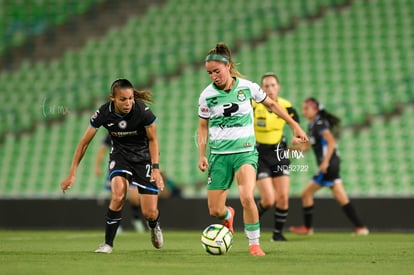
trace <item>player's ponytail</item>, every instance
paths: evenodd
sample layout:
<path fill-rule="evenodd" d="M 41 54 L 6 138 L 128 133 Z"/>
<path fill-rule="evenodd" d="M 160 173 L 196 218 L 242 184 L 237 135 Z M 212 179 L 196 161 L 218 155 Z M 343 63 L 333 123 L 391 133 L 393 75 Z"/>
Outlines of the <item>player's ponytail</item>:
<path fill-rule="evenodd" d="M 341 121 L 340 118 L 339 118 L 326 110 L 325 109 L 322 104 L 319 103 L 316 99 L 311 97 L 307 99 L 304 101 L 313 104 L 318 111 L 319 116 L 325 119 L 329 122 L 330 128 L 331 131 L 336 138 L 339 138 L 341 133 L 341 129 L 340 125 Z"/>
<path fill-rule="evenodd" d="M 135 89 L 134 90 L 134 99 L 136 100 L 140 100 L 144 102 L 145 103 L 153 103 L 152 96 L 151 92 L 147 91 L 139 91 Z"/>
<path fill-rule="evenodd" d="M 215 60 L 213 61 L 218 61 L 226 63 L 230 63 L 230 74 L 235 77 L 244 78 L 244 76 L 237 70 L 237 66 L 236 65 L 233 61 L 232 59 L 232 55 L 230 50 L 226 44 L 222 42 L 218 42 L 215 47 L 209 50 L 207 54 L 206 61 Z"/>
<path fill-rule="evenodd" d="M 118 88 L 129 88 L 133 89 L 134 95 L 134 99 L 136 100 L 140 100 L 146 103 L 152 103 L 151 93 L 148 91 L 139 91 L 135 89 L 130 81 L 126 79 L 117 79 L 112 83 L 111 88 L 110 95 L 113 96 L 115 95 L 115 89 Z"/>

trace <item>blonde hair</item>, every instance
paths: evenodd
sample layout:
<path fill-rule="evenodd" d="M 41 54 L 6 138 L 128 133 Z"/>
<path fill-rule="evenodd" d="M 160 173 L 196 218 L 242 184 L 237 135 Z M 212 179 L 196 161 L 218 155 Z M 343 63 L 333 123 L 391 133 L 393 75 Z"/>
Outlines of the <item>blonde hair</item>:
<path fill-rule="evenodd" d="M 230 72 L 231 76 L 239 77 L 240 78 L 244 78 L 244 76 L 238 71 L 235 63 L 233 62 L 231 52 L 227 45 L 222 42 L 220 42 L 216 44 L 216 46 L 208 51 L 208 56 L 214 54 L 219 55 L 223 57 L 228 60 L 228 62 L 230 65 Z M 226 61 L 222 60 L 215 60 L 217 61 L 227 63 Z"/>

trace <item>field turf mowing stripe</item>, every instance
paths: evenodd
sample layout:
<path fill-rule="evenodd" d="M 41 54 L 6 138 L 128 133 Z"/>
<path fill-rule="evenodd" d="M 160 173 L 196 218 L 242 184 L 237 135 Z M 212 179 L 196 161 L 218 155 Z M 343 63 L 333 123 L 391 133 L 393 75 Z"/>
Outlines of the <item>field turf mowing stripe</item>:
<path fill-rule="evenodd" d="M 236 230 L 232 250 L 226 256 L 210 256 L 201 247 L 201 232 L 189 231 L 164 230 L 165 246 L 159 250 L 152 247 L 148 231 L 140 234 L 126 230 L 116 238 L 113 254 L 107 255 L 92 253 L 103 240 L 104 231 L 0 231 L 0 274 L 160 274 L 336 274 L 414 274 L 414 233 L 375 233 L 362 237 L 354 237 L 349 233 L 324 233 L 317 232 L 312 236 L 298 236 L 286 233 L 289 242 L 270 242 L 271 232 L 262 232 L 261 243 L 267 257 L 249 257 L 246 237 L 243 232 Z"/>

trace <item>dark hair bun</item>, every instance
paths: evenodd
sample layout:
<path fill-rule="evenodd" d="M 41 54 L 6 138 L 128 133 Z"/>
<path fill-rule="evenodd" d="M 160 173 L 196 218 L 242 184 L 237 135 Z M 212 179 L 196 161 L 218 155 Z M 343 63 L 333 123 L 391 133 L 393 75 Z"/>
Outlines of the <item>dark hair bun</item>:
<path fill-rule="evenodd" d="M 231 54 L 230 50 L 226 44 L 222 42 L 220 42 L 216 44 L 215 50 L 217 54 L 224 56 L 230 60 L 231 58 Z"/>

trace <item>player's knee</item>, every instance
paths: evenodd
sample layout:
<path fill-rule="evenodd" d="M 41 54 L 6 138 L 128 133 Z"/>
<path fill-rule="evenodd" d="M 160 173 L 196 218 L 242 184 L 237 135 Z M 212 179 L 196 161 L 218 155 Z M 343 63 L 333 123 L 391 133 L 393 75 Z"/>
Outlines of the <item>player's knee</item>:
<path fill-rule="evenodd" d="M 260 202 L 263 208 L 267 208 L 265 209 L 272 207 L 276 202 L 277 201 L 273 198 L 267 197 L 263 197 Z"/>
<path fill-rule="evenodd" d="M 147 220 L 155 220 L 157 218 L 158 214 L 158 210 L 155 208 L 153 209 L 142 209 L 142 212 L 144 216 Z"/>
<path fill-rule="evenodd" d="M 301 194 L 301 196 L 302 200 L 307 199 L 312 195 L 307 191 L 305 189 Z"/>
<path fill-rule="evenodd" d="M 220 217 L 224 215 L 226 213 L 221 213 L 220 209 L 221 210 L 222 209 L 212 206 L 210 206 L 209 209 L 209 215 L 213 217 Z"/>
<path fill-rule="evenodd" d="M 241 196 L 240 198 L 241 204 L 244 209 L 248 209 L 257 207 L 255 202 L 254 197 L 248 196 Z"/>
<path fill-rule="evenodd" d="M 112 203 L 116 205 L 121 206 L 124 204 L 125 200 L 125 195 L 123 194 L 112 194 L 111 199 Z"/>
<path fill-rule="evenodd" d="M 288 194 L 280 194 L 277 199 L 277 204 L 279 207 L 283 206 L 287 206 L 288 202 Z"/>

